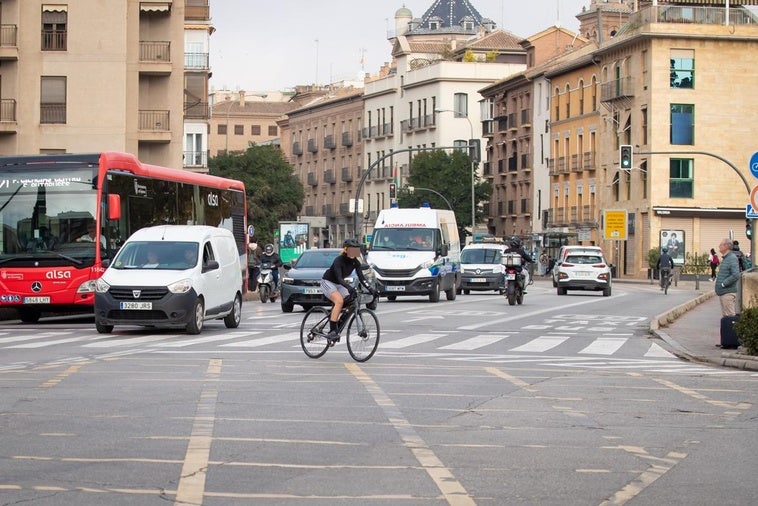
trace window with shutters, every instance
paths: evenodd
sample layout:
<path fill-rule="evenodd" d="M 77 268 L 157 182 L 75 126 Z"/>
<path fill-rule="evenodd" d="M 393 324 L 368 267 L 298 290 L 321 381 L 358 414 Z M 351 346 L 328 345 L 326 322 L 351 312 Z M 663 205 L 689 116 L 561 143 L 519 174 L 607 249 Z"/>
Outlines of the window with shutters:
<path fill-rule="evenodd" d="M 41 16 L 42 26 L 41 51 L 67 51 L 67 5 L 43 5 Z"/>
<path fill-rule="evenodd" d="M 66 88 L 67 78 L 64 76 L 42 76 L 40 88 L 40 124 L 66 124 Z"/>

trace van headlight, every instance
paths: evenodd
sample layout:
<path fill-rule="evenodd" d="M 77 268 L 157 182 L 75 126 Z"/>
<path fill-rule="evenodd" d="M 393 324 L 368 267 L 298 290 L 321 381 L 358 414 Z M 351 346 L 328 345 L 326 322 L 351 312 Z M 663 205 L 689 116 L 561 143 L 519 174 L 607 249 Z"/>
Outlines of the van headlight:
<path fill-rule="evenodd" d="M 493 272 L 497 274 L 500 273 L 504 273 L 505 271 L 505 266 L 501 264 L 494 266 L 493 268 Z"/>
<path fill-rule="evenodd" d="M 85 293 L 95 291 L 99 293 L 105 293 L 109 291 L 110 285 L 106 282 L 105 282 L 102 277 L 95 280 L 91 280 L 84 283 L 77 289 L 77 293 Z"/>
<path fill-rule="evenodd" d="M 286 277 L 286 276 L 282 278 L 282 284 L 286 284 L 289 285 L 294 284 L 294 279 L 291 277 Z"/>
<path fill-rule="evenodd" d="M 419 268 L 422 269 L 427 269 L 433 266 L 434 264 L 434 260 L 428 260 L 419 265 Z"/>
<path fill-rule="evenodd" d="M 184 279 L 173 283 L 167 286 L 167 288 L 171 293 L 178 294 L 186 293 L 192 288 L 192 284 L 190 279 Z"/>

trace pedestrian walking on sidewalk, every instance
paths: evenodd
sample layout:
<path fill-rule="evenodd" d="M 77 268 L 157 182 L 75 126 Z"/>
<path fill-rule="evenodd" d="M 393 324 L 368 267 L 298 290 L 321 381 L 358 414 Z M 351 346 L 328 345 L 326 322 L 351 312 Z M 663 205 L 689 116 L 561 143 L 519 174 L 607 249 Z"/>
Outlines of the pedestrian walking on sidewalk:
<path fill-rule="evenodd" d="M 711 248 L 710 253 L 710 262 L 711 274 L 710 281 L 715 281 L 717 274 L 716 270 L 719 264 L 719 260 L 718 256 L 713 248 Z"/>
<path fill-rule="evenodd" d="M 727 239 L 723 239 L 719 245 L 719 251 L 722 256 L 715 284 L 715 293 L 719 296 L 722 312 L 722 316 L 736 316 L 736 297 L 740 275 L 740 271 L 737 258 L 732 250 L 733 244 L 731 240 Z"/>

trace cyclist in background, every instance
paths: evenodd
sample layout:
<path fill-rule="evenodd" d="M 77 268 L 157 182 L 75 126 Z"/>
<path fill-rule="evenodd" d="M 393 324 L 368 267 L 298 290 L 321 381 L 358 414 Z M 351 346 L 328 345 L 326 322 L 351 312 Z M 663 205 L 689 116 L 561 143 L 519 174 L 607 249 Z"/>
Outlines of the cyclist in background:
<path fill-rule="evenodd" d="M 674 266 L 674 262 L 672 258 L 668 253 L 668 249 L 664 247 L 660 256 L 657 262 L 656 268 L 660 271 L 660 289 L 663 290 L 664 288 L 664 284 L 666 279 L 670 279 L 671 270 Z"/>
<path fill-rule="evenodd" d="M 353 300 L 357 300 L 357 290 L 345 280 L 354 270 L 362 285 L 375 296 L 375 293 L 362 273 L 361 262 L 357 257 L 361 254 L 360 244 L 355 238 L 349 238 L 344 243 L 344 249 L 335 259 L 329 269 L 324 272 L 321 282 L 321 289 L 324 294 L 333 304 L 329 322 L 330 330 L 326 337 L 330 341 L 339 341 L 338 320 L 344 304 L 345 297 L 349 295 Z"/>

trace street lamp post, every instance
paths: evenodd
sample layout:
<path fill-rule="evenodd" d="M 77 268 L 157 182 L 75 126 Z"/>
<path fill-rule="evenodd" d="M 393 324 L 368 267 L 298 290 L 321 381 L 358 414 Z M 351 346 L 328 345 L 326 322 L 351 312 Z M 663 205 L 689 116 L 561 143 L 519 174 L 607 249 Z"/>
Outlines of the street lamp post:
<path fill-rule="evenodd" d="M 472 158 L 471 163 L 471 211 L 472 215 L 471 220 L 471 229 L 472 243 L 475 229 L 476 218 L 475 183 L 475 177 L 476 163 Z M 470 136 L 467 145 L 468 145 L 469 155 L 472 148 L 472 142 L 474 139 L 474 132 L 473 125 L 467 113 L 466 115 L 459 115 L 456 117 L 462 117 L 466 119 L 469 124 L 470 130 Z M 435 109 L 434 113 L 449 112 L 456 114 L 456 111 L 448 109 Z"/>
<path fill-rule="evenodd" d="M 435 190 L 428 188 L 419 187 L 411 186 L 406 186 L 409 193 L 412 194 L 417 190 L 427 191 L 435 194 L 441 198 L 452 212 L 453 209 L 451 205 L 447 198 L 443 195 Z"/>

